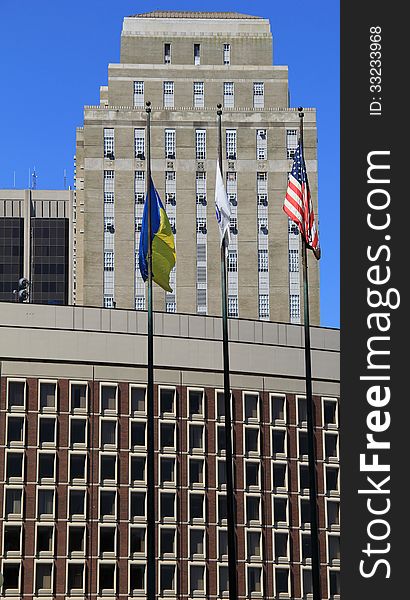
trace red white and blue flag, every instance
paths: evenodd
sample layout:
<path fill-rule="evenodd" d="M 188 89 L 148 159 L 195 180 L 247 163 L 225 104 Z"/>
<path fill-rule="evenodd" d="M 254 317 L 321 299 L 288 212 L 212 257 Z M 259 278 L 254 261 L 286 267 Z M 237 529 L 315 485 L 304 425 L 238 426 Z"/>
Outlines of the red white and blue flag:
<path fill-rule="evenodd" d="M 293 166 L 288 180 L 288 184 L 283 209 L 288 216 L 298 227 L 308 247 L 312 249 L 316 258 L 320 259 L 320 250 L 318 232 L 315 221 L 315 217 L 309 187 L 302 145 L 300 141 L 295 152 Z"/>

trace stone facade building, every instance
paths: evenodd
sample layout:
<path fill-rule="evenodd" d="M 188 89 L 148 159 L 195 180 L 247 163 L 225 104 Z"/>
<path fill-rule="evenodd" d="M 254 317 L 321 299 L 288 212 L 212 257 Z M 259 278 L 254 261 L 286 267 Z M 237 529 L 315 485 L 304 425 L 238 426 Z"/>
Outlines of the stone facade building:
<path fill-rule="evenodd" d="M 77 237 L 77 304 L 124 308 L 145 309 L 145 291 L 136 260 L 146 184 L 146 101 L 152 102 L 152 174 L 175 233 L 178 264 L 170 277 L 174 293 L 165 293 L 155 285 L 154 308 L 159 311 L 220 315 L 219 240 L 214 208 L 215 169 L 217 154 L 217 103 L 222 103 L 223 169 L 231 210 L 231 241 L 228 254 L 228 308 L 229 316 L 297 323 L 301 320 L 301 293 L 299 259 L 299 238 L 282 209 L 287 180 L 297 142 L 299 122 L 297 109 L 289 107 L 288 70 L 286 66 L 272 66 L 272 36 L 268 19 L 234 13 L 158 12 L 125 17 L 122 30 L 120 63 L 108 66 L 108 86 L 101 87 L 100 105 L 84 107 L 84 127 L 77 129 L 76 180 L 78 216 Z M 305 155 L 311 190 L 317 212 L 316 114 L 314 109 L 305 109 Z M 319 272 L 317 260 L 309 256 L 311 323 L 319 324 Z"/>

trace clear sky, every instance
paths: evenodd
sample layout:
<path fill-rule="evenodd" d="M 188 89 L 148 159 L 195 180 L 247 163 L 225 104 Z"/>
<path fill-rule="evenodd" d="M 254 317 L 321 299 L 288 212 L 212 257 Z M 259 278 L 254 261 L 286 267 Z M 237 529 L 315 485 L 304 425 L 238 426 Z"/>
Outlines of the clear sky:
<path fill-rule="evenodd" d="M 99 104 L 99 86 L 107 84 L 107 64 L 119 62 L 120 36 L 123 17 L 152 10 L 235 11 L 269 18 L 274 40 L 274 65 L 289 65 L 289 80 L 292 106 L 317 107 L 318 144 L 320 240 L 322 249 L 320 264 L 321 292 L 321 325 L 339 327 L 339 9 L 339 1 L 333 0 L 292 1 L 262 0 L 256 3 L 245 0 L 231 0 L 223 3 L 212 0 L 196 1 L 140 2 L 127 0 L 2 0 L 0 15 L 0 71 L 1 79 L 0 108 L 3 142 L 0 149 L 0 188 L 28 188 L 29 174 L 35 166 L 38 189 L 58 189 L 64 186 L 64 169 L 67 175 L 67 185 L 73 185 L 73 159 L 75 152 L 75 128 L 83 124 L 83 105 Z"/>

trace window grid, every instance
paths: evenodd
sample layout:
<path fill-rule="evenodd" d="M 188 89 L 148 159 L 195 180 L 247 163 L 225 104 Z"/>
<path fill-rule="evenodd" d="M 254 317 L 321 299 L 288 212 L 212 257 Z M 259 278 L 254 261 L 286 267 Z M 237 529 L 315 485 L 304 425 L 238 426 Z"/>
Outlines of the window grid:
<path fill-rule="evenodd" d="M 163 96 L 164 108 L 173 108 L 174 106 L 174 82 L 170 81 L 167 81 L 163 83 Z"/>
<path fill-rule="evenodd" d="M 202 129 L 197 129 L 195 133 L 195 137 L 196 159 L 198 160 L 204 160 L 206 157 L 206 130 Z"/>
<path fill-rule="evenodd" d="M 104 158 L 114 159 L 114 129 L 110 128 L 104 128 Z"/>
<path fill-rule="evenodd" d="M 134 131 L 134 142 L 135 158 L 142 160 L 146 159 L 145 158 L 145 129 L 141 128 L 136 128 Z"/>
<path fill-rule="evenodd" d="M 142 81 L 134 81 L 134 107 L 144 107 L 144 82 Z"/>
<path fill-rule="evenodd" d="M 294 156 L 298 143 L 298 133 L 296 129 L 287 129 L 286 134 L 286 138 L 287 158 L 291 160 Z"/>
<path fill-rule="evenodd" d="M 199 108 L 203 108 L 204 106 L 204 82 L 194 82 L 193 85 L 193 91 L 194 107 Z"/>
<path fill-rule="evenodd" d="M 236 160 L 237 156 L 237 134 L 236 129 L 226 129 L 226 158 L 229 160 Z"/>
<path fill-rule="evenodd" d="M 234 108 L 234 83 L 232 82 L 224 82 L 223 85 L 223 90 L 224 108 Z"/>
<path fill-rule="evenodd" d="M 176 133 L 175 129 L 166 129 L 165 132 L 165 158 L 171 159 L 175 159 L 176 153 Z"/>
<path fill-rule="evenodd" d="M 254 82 L 253 85 L 253 102 L 254 108 L 264 108 L 264 83 L 262 82 Z"/>
<path fill-rule="evenodd" d="M 223 64 L 226 65 L 230 65 L 231 57 L 231 45 L 228 43 L 224 43 L 223 52 Z"/>

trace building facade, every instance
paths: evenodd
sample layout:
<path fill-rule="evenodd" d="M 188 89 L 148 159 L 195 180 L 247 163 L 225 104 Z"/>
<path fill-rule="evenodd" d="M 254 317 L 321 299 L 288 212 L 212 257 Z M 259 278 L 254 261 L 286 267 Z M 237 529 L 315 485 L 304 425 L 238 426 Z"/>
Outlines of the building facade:
<path fill-rule="evenodd" d="M 0 301 L 15 302 L 19 279 L 23 277 L 30 281 L 29 294 L 29 301 L 42 304 L 68 304 L 72 302 L 74 261 L 73 256 L 73 191 L 65 190 L 32 190 L 0 189 Z"/>
<path fill-rule="evenodd" d="M 231 211 L 231 240 L 228 252 L 228 310 L 230 316 L 297 323 L 301 321 L 301 297 L 300 238 L 282 210 L 287 180 L 298 138 L 299 121 L 297 109 L 289 107 L 288 67 L 272 65 L 272 36 L 268 19 L 234 13 L 157 12 L 125 17 L 122 30 L 120 63 L 108 66 L 108 85 L 101 87 L 100 105 L 84 107 L 84 127 L 77 129 L 76 182 L 78 210 L 77 245 L 77 304 L 97 306 L 145 309 L 145 286 L 140 275 L 137 258 L 146 182 L 146 100 L 152 103 L 151 155 L 153 180 L 162 198 L 175 235 L 177 262 L 171 276 L 172 294 L 155 287 L 154 308 L 159 311 L 220 315 L 219 239 L 214 207 L 215 173 L 217 153 L 217 104 L 222 103 L 223 170 Z M 309 108 L 305 110 L 305 155 L 311 191 L 317 213 L 317 195 L 316 112 Z M 312 324 L 319 324 L 319 270 L 317 261 L 310 256 L 309 274 Z"/>
<path fill-rule="evenodd" d="M 29 313 L 22 305 L 2 303 L 0 313 L 0 509 L 1 513 L 0 570 L 5 579 L 1 594 L 13 599 L 53 598 L 116 599 L 144 598 L 146 581 L 146 312 L 32 305 Z M 303 327 L 238 319 L 229 321 L 238 545 L 238 598 L 307 599 L 311 593 L 311 570 Z M 205 316 L 155 313 L 155 415 L 157 546 L 157 597 L 184 600 L 227 597 L 227 543 L 221 319 Z M 313 389 L 315 409 L 315 439 L 318 463 L 318 497 L 323 599 L 339 600 L 339 446 L 338 439 L 339 377 L 339 331 L 312 327 Z"/>

